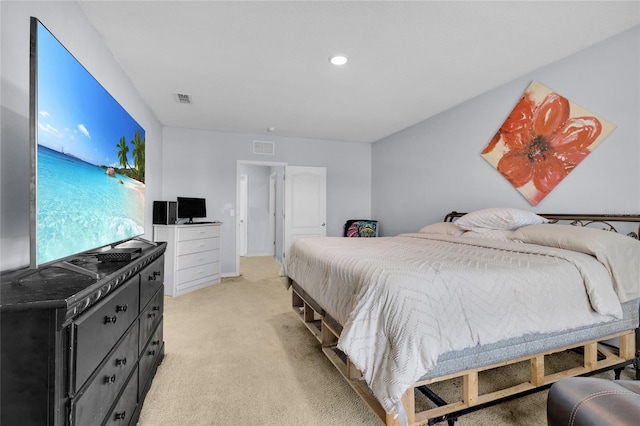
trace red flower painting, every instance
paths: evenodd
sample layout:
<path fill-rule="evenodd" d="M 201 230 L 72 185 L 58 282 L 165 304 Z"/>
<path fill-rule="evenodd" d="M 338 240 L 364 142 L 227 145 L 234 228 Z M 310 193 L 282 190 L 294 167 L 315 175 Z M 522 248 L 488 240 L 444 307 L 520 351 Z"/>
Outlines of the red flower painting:
<path fill-rule="evenodd" d="M 484 150 L 481 155 L 494 166 L 534 207 L 587 156 L 615 127 L 610 123 L 595 116 L 547 88 L 536 82 L 532 82 L 518 104 Z"/>

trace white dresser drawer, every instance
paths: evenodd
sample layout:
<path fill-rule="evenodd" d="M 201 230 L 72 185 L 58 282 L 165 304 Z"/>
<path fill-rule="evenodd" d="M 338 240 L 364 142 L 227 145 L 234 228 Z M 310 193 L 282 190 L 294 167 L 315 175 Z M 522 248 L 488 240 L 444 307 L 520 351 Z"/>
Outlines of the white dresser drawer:
<path fill-rule="evenodd" d="M 196 253 L 178 256 L 176 260 L 176 269 L 179 270 L 185 269 L 213 262 L 219 260 L 219 250 L 209 250 L 211 251 L 198 252 Z"/>
<path fill-rule="evenodd" d="M 222 223 L 218 223 L 187 225 L 183 224 L 171 225 L 154 225 L 154 238 L 158 241 L 167 241 L 167 247 L 165 256 L 164 287 L 165 295 L 173 297 L 188 293 L 221 282 L 220 239 Z"/>
<path fill-rule="evenodd" d="M 177 243 L 176 251 L 176 255 L 179 256 L 195 253 L 203 251 L 208 251 L 212 250 L 219 249 L 220 243 L 220 238 L 208 238 L 206 239 L 202 239 L 185 241 L 181 241 Z"/>
<path fill-rule="evenodd" d="M 182 227 L 178 229 L 178 235 L 177 240 L 182 241 L 219 237 L 220 233 L 220 226 L 209 226 L 189 225 L 189 227 Z"/>
<path fill-rule="evenodd" d="M 220 262 L 213 262 L 206 264 L 191 268 L 180 270 L 176 272 L 177 278 L 177 283 L 178 285 L 186 282 L 204 278 L 211 276 L 211 277 L 219 275 L 220 271 Z"/>

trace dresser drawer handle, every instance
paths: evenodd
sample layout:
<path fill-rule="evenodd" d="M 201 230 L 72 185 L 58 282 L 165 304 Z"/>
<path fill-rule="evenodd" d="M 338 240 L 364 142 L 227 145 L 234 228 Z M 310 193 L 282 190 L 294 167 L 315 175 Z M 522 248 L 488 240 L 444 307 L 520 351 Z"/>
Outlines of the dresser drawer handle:
<path fill-rule="evenodd" d="M 152 309 L 152 311 L 158 311 L 160 310 L 160 306 L 153 306 Z"/>
<path fill-rule="evenodd" d="M 114 418 L 116 420 L 124 420 L 126 417 L 126 411 L 122 411 L 124 412 L 118 413 L 116 411 Z"/>
<path fill-rule="evenodd" d="M 115 361 L 115 365 L 118 366 L 125 366 L 127 362 L 126 356 L 125 358 L 120 359 L 116 359 Z"/>
<path fill-rule="evenodd" d="M 148 350 L 148 355 L 151 356 L 155 356 L 156 351 L 154 350 L 150 350 L 149 352 Z"/>
<path fill-rule="evenodd" d="M 156 340 L 152 341 L 151 345 L 154 346 L 160 345 L 160 340 Z"/>
<path fill-rule="evenodd" d="M 124 304 L 126 305 L 117 305 L 116 308 L 116 312 L 126 312 L 128 308 L 128 305 Z"/>
<path fill-rule="evenodd" d="M 149 275 L 148 280 L 151 281 L 155 281 L 157 277 L 158 277 L 162 274 L 161 273 L 160 271 L 155 271 L 154 270 L 153 275 Z"/>
<path fill-rule="evenodd" d="M 116 375 L 115 374 L 111 376 L 106 376 L 104 379 L 104 383 L 108 385 L 114 383 L 115 383 L 116 379 Z"/>
<path fill-rule="evenodd" d="M 117 316 L 115 315 L 111 317 L 107 316 L 105 316 L 104 320 L 104 324 L 112 323 L 116 323 L 117 319 Z"/>

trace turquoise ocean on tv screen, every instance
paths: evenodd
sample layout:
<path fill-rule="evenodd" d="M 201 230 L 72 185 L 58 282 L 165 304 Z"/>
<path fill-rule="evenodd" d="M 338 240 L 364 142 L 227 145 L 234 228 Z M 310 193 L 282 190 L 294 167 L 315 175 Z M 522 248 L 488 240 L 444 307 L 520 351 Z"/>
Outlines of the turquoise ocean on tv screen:
<path fill-rule="evenodd" d="M 37 253 L 38 265 L 88 250 L 131 238 L 144 233 L 144 184 L 119 174 L 113 177 L 107 175 L 106 169 L 86 162 L 72 156 L 38 145 Z"/>

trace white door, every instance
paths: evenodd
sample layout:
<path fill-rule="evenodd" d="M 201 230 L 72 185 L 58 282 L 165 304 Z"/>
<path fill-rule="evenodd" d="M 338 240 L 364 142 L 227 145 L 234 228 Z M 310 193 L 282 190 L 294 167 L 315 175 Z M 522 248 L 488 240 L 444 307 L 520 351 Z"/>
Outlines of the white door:
<path fill-rule="evenodd" d="M 309 167 L 287 166 L 285 170 L 285 184 L 284 245 L 283 250 L 285 254 L 292 243 L 298 239 L 306 237 L 326 237 L 326 167 Z"/>
<path fill-rule="evenodd" d="M 248 189 L 248 176 L 245 174 L 241 174 L 240 179 L 239 192 L 240 190 L 239 205 L 238 220 L 239 244 L 240 242 L 239 253 L 240 256 L 246 256 L 247 252 L 247 235 Z"/>

